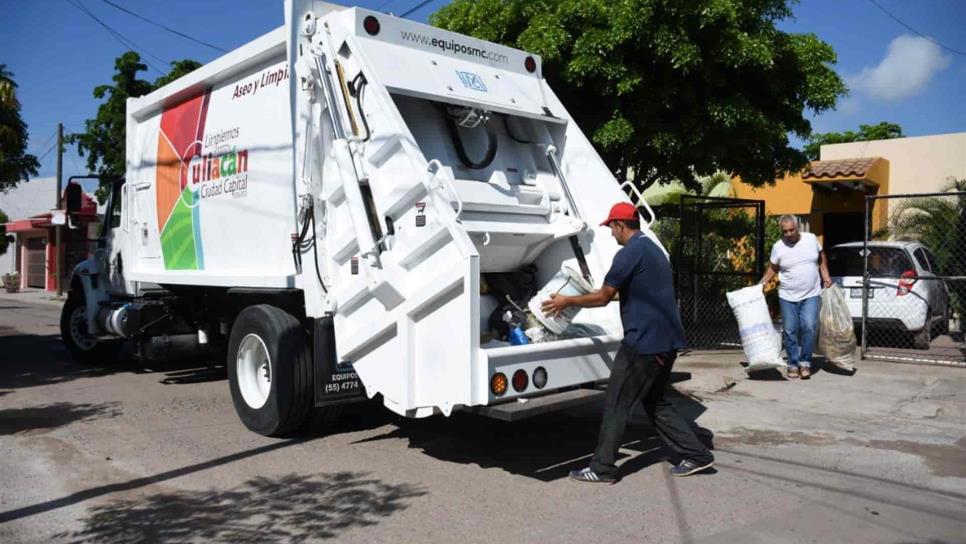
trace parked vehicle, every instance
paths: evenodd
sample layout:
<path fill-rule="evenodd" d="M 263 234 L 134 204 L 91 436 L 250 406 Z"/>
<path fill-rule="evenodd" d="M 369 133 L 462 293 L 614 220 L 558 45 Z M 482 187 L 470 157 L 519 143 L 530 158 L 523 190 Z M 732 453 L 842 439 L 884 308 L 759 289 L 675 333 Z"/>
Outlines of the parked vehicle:
<path fill-rule="evenodd" d="M 551 342 L 518 345 L 481 339 L 494 309 L 507 302 L 493 290 L 499 275 L 531 270 L 536 287 L 545 285 L 566 266 L 599 283 L 618 248 L 607 228 L 595 226 L 615 202 L 627 199 L 616 179 L 544 80 L 539 56 L 380 13 L 307 0 L 288 0 L 286 25 L 143 97 L 127 100 L 127 180 L 116 184 L 107 209 L 108 221 L 95 258 L 76 267 L 62 321 L 64 341 L 78 359 L 109 357 L 114 338 L 132 340 L 144 357 L 173 357 L 207 348 L 224 352 L 235 410 L 248 429 L 267 435 L 285 435 L 297 429 L 313 409 L 324 410 L 378 394 L 387 408 L 404 416 L 421 417 L 463 409 L 509 419 L 578 401 L 600 391 L 585 386 L 606 378 L 622 334 L 618 305 L 581 311 L 574 323 L 584 332 Z"/>
<path fill-rule="evenodd" d="M 929 249 L 917 242 L 875 242 L 864 243 L 856 242 L 837 245 L 827 250 L 830 274 L 834 282 L 846 290 L 849 309 L 857 326 L 861 325 L 863 312 L 863 293 L 868 292 L 868 312 L 866 320 L 869 330 L 890 331 L 911 335 L 912 345 L 917 349 L 928 349 L 934 333 L 948 333 L 949 319 L 949 293 L 944 281 L 936 276 L 936 261 Z M 864 251 L 868 251 L 868 286 L 863 287 L 866 256 Z"/>

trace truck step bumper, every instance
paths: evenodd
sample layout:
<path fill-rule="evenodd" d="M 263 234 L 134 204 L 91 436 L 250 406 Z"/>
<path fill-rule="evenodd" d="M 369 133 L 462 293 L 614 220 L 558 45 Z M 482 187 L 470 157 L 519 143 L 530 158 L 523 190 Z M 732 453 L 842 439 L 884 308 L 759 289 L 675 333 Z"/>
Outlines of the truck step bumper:
<path fill-rule="evenodd" d="M 494 405 L 469 407 L 467 411 L 488 417 L 505 421 L 515 421 L 592 402 L 603 398 L 606 393 L 605 385 L 594 388 L 585 388 L 568 390 L 531 398 L 519 398 L 513 401 Z"/>

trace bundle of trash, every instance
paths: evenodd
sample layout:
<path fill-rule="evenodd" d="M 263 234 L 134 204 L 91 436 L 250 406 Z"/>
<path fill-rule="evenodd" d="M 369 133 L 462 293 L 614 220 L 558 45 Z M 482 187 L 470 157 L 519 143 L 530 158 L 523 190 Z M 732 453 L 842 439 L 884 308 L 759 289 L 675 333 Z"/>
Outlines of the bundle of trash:
<path fill-rule="evenodd" d="M 842 289 L 837 285 L 833 285 L 823 291 L 821 300 L 819 342 L 819 347 L 828 362 L 843 370 L 854 371 L 854 355 L 857 344 L 853 324 L 853 320 Z"/>
<path fill-rule="evenodd" d="M 774 327 L 765 299 L 762 285 L 758 284 L 731 292 L 726 293 L 727 300 L 733 311 L 737 321 L 743 349 L 748 362 L 747 373 L 770 369 L 782 369 L 787 366 L 781 356 L 781 336 Z"/>
<path fill-rule="evenodd" d="M 488 334 L 481 339 L 481 345 L 488 340 L 506 341 L 513 345 L 548 342 L 563 339 L 598 335 L 605 333 L 601 327 L 571 323 L 581 308 L 573 306 L 555 316 L 547 316 L 542 310 L 542 303 L 554 294 L 571 296 L 589 293 L 594 289 L 579 273 L 567 266 L 562 266 L 560 271 L 538 291 L 536 285 L 536 267 L 531 265 L 515 272 L 483 274 L 481 278 L 481 295 L 489 295 L 489 300 L 496 300 L 496 306 L 490 312 L 487 321 Z M 485 297 L 481 297 L 481 307 Z"/>

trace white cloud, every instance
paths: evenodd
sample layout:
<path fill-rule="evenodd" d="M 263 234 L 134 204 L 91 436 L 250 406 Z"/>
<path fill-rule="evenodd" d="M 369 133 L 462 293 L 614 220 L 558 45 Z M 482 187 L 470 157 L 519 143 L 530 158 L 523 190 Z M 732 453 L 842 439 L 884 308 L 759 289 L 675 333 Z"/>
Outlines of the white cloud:
<path fill-rule="evenodd" d="M 924 90 L 936 73 L 948 67 L 951 61 L 948 55 L 944 54 L 939 46 L 925 38 L 906 34 L 896 38 L 889 44 L 886 55 L 877 66 L 864 68 L 858 74 L 845 78 L 851 90 L 882 101 L 896 101 L 916 95 Z"/>

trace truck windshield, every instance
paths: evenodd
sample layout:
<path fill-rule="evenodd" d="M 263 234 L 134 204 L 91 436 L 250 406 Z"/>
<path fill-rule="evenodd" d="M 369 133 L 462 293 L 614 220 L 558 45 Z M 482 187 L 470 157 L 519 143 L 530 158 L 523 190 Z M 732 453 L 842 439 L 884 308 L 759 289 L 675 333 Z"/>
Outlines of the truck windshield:
<path fill-rule="evenodd" d="M 886 247 L 868 247 L 869 255 L 868 263 L 870 276 L 877 277 L 900 277 L 905 272 L 915 269 L 906 251 L 900 248 Z M 829 275 L 840 277 L 845 276 L 863 276 L 864 265 L 863 248 L 859 247 L 836 247 L 828 250 Z"/>

